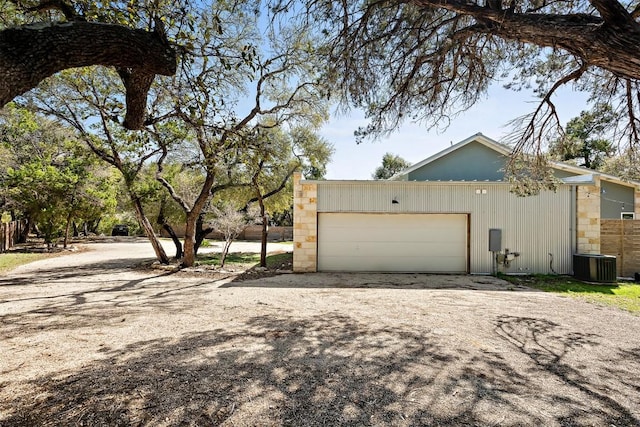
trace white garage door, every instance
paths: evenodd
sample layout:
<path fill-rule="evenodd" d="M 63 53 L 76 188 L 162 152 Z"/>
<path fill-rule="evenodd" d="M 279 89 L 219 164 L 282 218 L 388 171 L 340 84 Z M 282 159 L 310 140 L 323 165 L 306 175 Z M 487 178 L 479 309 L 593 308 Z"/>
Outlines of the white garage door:
<path fill-rule="evenodd" d="M 351 213 L 320 213 L 318 219 L 318 271 L 385 271 L 408 272 L 467 272 L 467 214 L 373 214 Z"/>

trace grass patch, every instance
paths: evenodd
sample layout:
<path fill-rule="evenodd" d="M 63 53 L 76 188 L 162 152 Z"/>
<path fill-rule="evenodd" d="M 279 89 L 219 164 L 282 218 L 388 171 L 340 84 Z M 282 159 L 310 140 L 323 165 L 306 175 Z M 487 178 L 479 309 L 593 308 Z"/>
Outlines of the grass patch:
<path fill-rule="evenodd" d="M 239 253 L 229 253 L 226 258 L 225 263 L 227 265 L 252 265 L 260 262 L 260 254 L 252 253 L 246 253 L 243 252 Z M 202 265 L 212 265 L 210 266 L 220 265 L 220 261 L 221 257 L 219 253 L 208 253 L 198 257 L 197 265 Z"/>
<path fill-rule="evenodd" d="M 549 292 L 564 294 L 569 296 L 583 299 L 592 302 L 617 307 L 640 315 L 640 284 L 627 283 L 625 282 L 605 284 L 591 284 L 580 281 L 568 276 L 557 276 L 536 275 L 527 277 L 509 276 L 502 276 L 505 280 Z"/>
<path fill-rule="evenodd" d="M 229 253 L 226 258 L 225 265 L 229 266 L 250 268 L 258 265 L 260 261 L 260 253 L 243 253 Z M 271 270 L 292 268 L 293 254 L 289 252 L 267 255 L 266 260 L 267 268 Z M 208 253 L 198 257 L 197 265 L 206 266 L 220 266 L 220 253 Z"/>
<path fill-rule="evenodd" d="M 3 274 L 21 265 L 27 264 L 31 262 L 46 258 L 50 256 L 50 254 L 42 253 L 32 253 L 12 252 L 0 254 L 0 274 Z"/>
<path fill-rule="evenodd" d="M 285 252 L 276 254 L 268 255 L 266 259 L 267 268 L 272 269 L 285 269 L 290 268 L 293 262 L 293 252 Z"/>

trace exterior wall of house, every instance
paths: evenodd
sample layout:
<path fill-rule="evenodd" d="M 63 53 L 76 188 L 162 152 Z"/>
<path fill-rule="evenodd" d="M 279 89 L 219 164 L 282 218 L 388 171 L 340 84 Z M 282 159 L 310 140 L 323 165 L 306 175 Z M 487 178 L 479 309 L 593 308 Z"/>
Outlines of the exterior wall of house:
<path fill-rule="evenodd" d="M 502 248 L 521 253 L 504 272 L 521 273 L 550 273 L 551 253 L 553 257 L 553 271 L 565 274 L 572 273 L 572 255 L 574 251 L 571 224 L 572 211 L 571 190 L 570 186 L 561 186 L 556 193 L 544 192 L 537 196 L 527 197 L 517 197 L 509 192 L 509 185 L 505 183 L 457 183 L 378 181 L 317 181 L 307 183 L 303 180 L 296 188 L 296 211 L 294 218 L 301 212 L 313 212 L 314 220 L 309 217 L 295 219 L 295 231 L 302 230 L 302 222 L 306 223 L 304 230 L 309 233 L 317 229 L 317 214 L 325 212 L 398 213 L 459 213 L 469 214 L 469 267 L 471 273 L 491 273 L 493 269 L 493 255 L 488 249 L 489 229 L 497 228 L 502 230 Z M 316 270 L 317 246 L 312 250 L 307 246 L 302 258 L 296 258 L 295 252 L 301 248 L 309 234 L 299 234 L 295 235 L 294 271 L 312 271 Z M 310 207 L 305 202 L 311 203 L 311 193 L 317 196 Z M 392 203 L 394 199 L 399 203 Z"/>
<path fill-rule="evenodd" d="M 317 184 L 313 182 L 301 182 L 301 173 L 295 173 L 293 178 L 294 184 L 294 211 L 293 215 L 294 229 L 294 240 L 293 269 L 297 272 L 315 272 L 317 269 Z"/>
<path fill-rule="evenodd" d="M 577 193 L 576 213 L 577 219 L 576 229 L 577 233 L 577 253 L 590 254 L 600 254 L 600 223 L 601 201 L 601 185 L 599 177 L 595 177 L 595 185 L 577 186 Z"/>
<path fill-rule="evenodd" d="M 621 219 L 621 213 L 626 212 L 634 212 L 634 198 L 635 200 L 634 188 L 602 180 L 601 183 L 601 219 Z"/>
<path fill-rule="evenodd" d="M 635 199 L 634 210 L 636 218 L 636 219 L 640 219 L 640 188 L 635 188 L 635 192 L 634 190 L 635 195 Z"/>
<path fill-rule="evenodd" d="M 472 142 L 449 154 L 428 164 L 421 168 L 409 173 L 407 179 L 409 181 L 482 181 L 502 181 L 504 178 L 505 157 L 493 150 L 478 142 Z"/>

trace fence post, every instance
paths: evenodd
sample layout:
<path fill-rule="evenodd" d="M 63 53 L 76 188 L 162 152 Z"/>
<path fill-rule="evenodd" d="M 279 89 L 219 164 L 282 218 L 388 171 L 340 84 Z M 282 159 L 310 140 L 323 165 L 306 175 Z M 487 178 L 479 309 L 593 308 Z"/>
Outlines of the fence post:
<path fill-rule="evenodd" d="M 21 233 L 25 226 L 25 222 L 18 220 L 7 223 L 0 223 L 0 253 L 4 252 L 12 248 L 18 243 Z"/>

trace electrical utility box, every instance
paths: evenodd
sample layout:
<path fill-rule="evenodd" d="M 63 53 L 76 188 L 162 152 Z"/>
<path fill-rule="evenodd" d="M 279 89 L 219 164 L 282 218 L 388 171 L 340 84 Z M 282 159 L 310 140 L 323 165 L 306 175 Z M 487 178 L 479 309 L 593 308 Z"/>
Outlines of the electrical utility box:
<path fill-rule="evenodd" d="M 489 251 L 494 252 L 498 252 L 502 251 L 502 229 L 489 229 Z"/>

